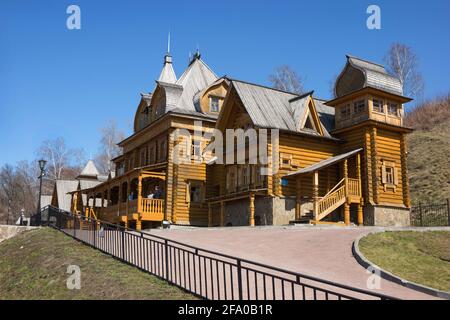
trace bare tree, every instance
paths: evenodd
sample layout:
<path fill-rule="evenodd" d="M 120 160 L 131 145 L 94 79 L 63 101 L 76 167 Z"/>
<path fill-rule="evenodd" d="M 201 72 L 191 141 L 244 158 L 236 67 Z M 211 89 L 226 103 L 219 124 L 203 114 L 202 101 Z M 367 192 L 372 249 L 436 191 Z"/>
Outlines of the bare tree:
<path fill-rule="evenodd" d="M 67 147 L 64 139 L 60 137 L 53 140 L 47 140 L 43 142 L 37 152 L 37 155 L 48 161 L 47 177 L 54 180 L 57 179 L 64 179 L 73 178 L 73 171 L 79 171 L 83 161 L 84 157 L 83 151 L 79 149 L 70 149 Z"/>
<path fill-rule="evenodd" d="M 111 160 L 121 154 L 121 148 L 116 144 L 124 139 L 124 133 L 117 128 L 117 124 L 114 120 L 110 120 L 106 126 L 100 129 L 101 135 L 100 145 L 99 152 L 96 157 L 95 161 L 99 169 L 103 174 L 107 174 L 114 170 L 113 164 Z"/>
<path fill-rule="evenodd" d="M 278 66 L 270 76 L 269 74 L 269 80 L 274 88 L 285 91 L 300 94 L 304 93 L 303 84 L 303 80 L 291 67 L 286 65 Z"/>
<path fill-rule="evenodd" d="M 419 71 L 419 59 L 409 46 L 399 43 L 393 43 L 384 58 L 384 61 L 387 67 L 387 71 L 391 74 L 399 78 L 402 85 L 404 95 L 415 98 L 421 98 L 424 90 L 424 82 L 421 74 Z"/>

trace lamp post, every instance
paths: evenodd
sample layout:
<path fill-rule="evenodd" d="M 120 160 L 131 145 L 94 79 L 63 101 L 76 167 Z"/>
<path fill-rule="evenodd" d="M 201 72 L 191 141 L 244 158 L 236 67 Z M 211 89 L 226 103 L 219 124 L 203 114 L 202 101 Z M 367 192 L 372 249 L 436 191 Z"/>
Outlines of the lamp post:
<path fill-rule="evenodd" d="M 43 178 L 45 175 L 45 165 L 48 162 L 42 159 L 38 161 L 40 170 L 41 170 L 40 175 L 38 178 L 40 179 L 39 193 L 38 206 L 37 210 L 37 214 L 40 214 L 41 208 L 41 204 L 42 186 L 42 182 Z"/>

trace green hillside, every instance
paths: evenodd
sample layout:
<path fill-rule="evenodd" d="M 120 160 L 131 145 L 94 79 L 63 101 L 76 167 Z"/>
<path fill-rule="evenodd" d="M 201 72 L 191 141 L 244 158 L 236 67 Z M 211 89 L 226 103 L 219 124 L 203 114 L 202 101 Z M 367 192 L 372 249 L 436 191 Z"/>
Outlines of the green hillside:
<path fill-rule="evenodd" d="M 111 257 L 78 242 L 58 231 L 48 228 L 36 229 L 38 230 L 27 231 L 5 241 L 0 244 L 0 299 L 126 299 L 161 299 L 165 300 L 176 299 L 193 299 L 193 296 L 157 278 L 116 260 Z M 70 265 L 76 265 L 80 267 L 81 273 L 81 289 L 68 290 L 66 283 L 69 276 L 66 269 Z"/>
<path fill-rule="evenodd" d="M 427 102 L 417 107 L 408 113 L 405 118 L 405 124 L 416 130 L 408 136 L 408 166 L 410 181 L 411 198 L 413 204 L 443 202 L 450 197 L 450 116 L 450 95 L 446 97 Z"/>

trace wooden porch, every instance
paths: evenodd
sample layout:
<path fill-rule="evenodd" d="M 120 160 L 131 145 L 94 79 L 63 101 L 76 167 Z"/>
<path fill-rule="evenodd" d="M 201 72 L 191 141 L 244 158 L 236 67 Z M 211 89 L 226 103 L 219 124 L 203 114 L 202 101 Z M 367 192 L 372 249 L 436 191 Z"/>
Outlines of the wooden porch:
<path fill-rule="evenodd" d="M 165 218 L 166 207 L 165 194 L 165 184 L 166 178 L 165 167 L 160 167 L 159 171 L 142 168 L 133 170 L 123 175 L 110 180 L 91 188 L 72 192 L 72 212 L 90 217 L 96 218 L 114 223 L 120 223 L 127 227 L 132 223 L 135 224 L 136 230 L 142 230 L 142 222 L 162 222 Z M 160 195 L 156 198 L 148 198 L 148 196 L 157 185 L 160 191 Z M 81 201 L 82 197 L 86 197 L 86 201 Z"/>
<path fill-rule="evenodd" d="M 362 208 L 363 204 L 361 174 L 361 160 L 360 153 L 363 149 L 358 149 L 353 151 L 325 160 L 285 176 L 286 177 L 294 177 L 296 181 L 296 188 L 297 192 L 296 197 L 295 220 L 292 222 L 309 222 L 313 224 L 325 223 L 322 220 L 342 206 L 345 225 L 350 225 L 350 204 L 357 204 L 357 225 L 363 225 L 363 212 Z M 342 164 L 342 177 L 339 182 L 322 196 L 319 195 L 319 172 L 324 169 L 337 164 Z M 312 211 L 308 214 L 302 216 L 302 200 L 303 198 L 301 182 L 303 176 L 310 176 L 312 180 Z M 351 156 L 355 158 L 356 169 L 354 168 L 355 177 L 349 177 L 349 170 L 348 161 Z"/>

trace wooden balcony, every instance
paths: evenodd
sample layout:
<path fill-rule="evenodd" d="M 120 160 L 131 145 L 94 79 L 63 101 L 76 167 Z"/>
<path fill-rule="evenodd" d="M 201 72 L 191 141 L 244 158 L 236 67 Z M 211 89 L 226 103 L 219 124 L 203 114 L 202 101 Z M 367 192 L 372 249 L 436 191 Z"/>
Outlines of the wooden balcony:
<path fill-rule="evenodd" d="M 147 221 L 162 221 L 164 218 L 164 210 L 165 204 L 163 199 L 151 199 L 143 198 L 139 200 L 141 201 L 139 211 L 139 212 L 141 216 L 141 219 Z"/>

